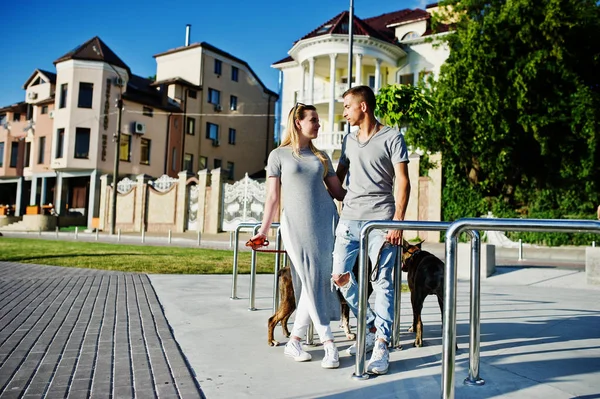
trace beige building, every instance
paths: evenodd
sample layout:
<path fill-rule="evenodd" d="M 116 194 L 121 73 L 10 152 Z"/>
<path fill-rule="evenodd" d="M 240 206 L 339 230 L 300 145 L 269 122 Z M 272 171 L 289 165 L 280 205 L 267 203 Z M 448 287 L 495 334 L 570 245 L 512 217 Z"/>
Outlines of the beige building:
<path fill-rule="evenodd" d="M 120 132 L 119 159 L 119 178 L 143 175 L 156 178 L 163 175 L 175 177 L 183 170 L 193 174 L 202 169 L 223 168 L 230 179 L 262 171 L 266 163 L 266 155 L 273 145 L 275 93 L 268 90 L 245 62 L 206 43 L 194 44 L 156 55 L 157 81 L 134 75 L 126 64 L 98 37 L 94 37 L 55 61 L 56 73 L 36 69 L 24 84 L 26 101 L 0 109 L 0 206 L 0 214 L 8 212 L 20 216 L 27 212 L 50 213 L 77 217 L 91 228 L 99 214 L 100 175 L 113 175 L 115 156 L 115 139 Z"/>

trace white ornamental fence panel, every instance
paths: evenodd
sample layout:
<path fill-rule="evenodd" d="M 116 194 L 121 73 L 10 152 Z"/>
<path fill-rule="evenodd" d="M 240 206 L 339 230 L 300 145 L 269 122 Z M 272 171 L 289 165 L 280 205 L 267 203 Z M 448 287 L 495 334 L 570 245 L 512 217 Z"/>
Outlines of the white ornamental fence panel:
<path fill-rule="evenodd" d="M 241 223 L 250 222 L 260 223 L 263 215 L 266 196 L 266 184 L 249 178 L 247 173 L 243 179 L 232 184 L 224 183 L 223 196 L 223 206 L 222 231 L 235 231 L 236 227 Z"/>

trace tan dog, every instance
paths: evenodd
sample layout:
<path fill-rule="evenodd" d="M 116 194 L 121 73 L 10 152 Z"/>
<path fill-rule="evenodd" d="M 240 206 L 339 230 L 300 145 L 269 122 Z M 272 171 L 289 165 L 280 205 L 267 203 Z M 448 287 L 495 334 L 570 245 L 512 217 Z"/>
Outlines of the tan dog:
<path fill-rule="evenodd" d="M 287 266 L 278 271 L 280 298 L 280 303 L 278 308 L 274 315 L 269 318 L 268 323 L 268 346 L 279 346 L 279 342 L 274 339 L 274 330 L 277 324 L 281 323 L 283 334 L 287 337 L 291 336 L 287 326 L 288 320 L 296 308 L 295 296 L 292 281 L 290 268 Z M 350 308 L 345 300 L 339 290 L 337 290 L 341 305 L 341 326 L 348 340 L 354 340 L 357 336 L 351 332 L 349 320 Z M 355 275 L 357 275 L 358 269 L 358 260 L 354 268 Z M 368 286 L 368 297 L 372 291 L 371 283 Z"/>

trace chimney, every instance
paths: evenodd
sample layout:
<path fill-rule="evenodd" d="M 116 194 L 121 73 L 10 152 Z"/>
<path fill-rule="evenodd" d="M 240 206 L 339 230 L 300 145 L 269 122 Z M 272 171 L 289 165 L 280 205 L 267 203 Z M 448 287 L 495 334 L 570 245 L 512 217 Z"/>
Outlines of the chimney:
<path fill-rule="evenodd" d="M 186 33 L 185 46 L 189 46 L 190 44 L 190 34 L 191 26 L 192 25 L 188 24 L 186 26 Z"/>

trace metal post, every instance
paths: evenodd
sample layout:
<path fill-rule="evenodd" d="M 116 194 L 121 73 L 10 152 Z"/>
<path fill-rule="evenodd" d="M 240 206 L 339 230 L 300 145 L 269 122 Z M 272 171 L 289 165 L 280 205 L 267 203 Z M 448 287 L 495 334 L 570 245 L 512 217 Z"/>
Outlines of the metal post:
<path fill-rule="evenodd" d="M 59 228 L 57 225 L 55 229 L 56 236 L 57 240 L 59 237 Z"/>
<path fill-rule="evenodd" d="M 146 229 L 142 228 L 141 235 L 141 242 L 144 243 L 145 243 L 145 230 Z"/>
<path fill-rule="evenodd" d="M 197 245 L 200 246 L 201 246 L 201 233 L 199 230 L 197 233 Z"/>
<path fill-rule="evenodd" d="M 96 229 L 95 234 L 95 241 L 98 241 L 99 235 L 99 229 Z"/>
<path fill-rule="evenodd" d="M 359 298 L 357 322 L 357 336 L 356 341 L 357 347 L 355 371 L 352 377 L 354 379 L 361 380 L 368 379 L 369 375 L 365 373 L 366 341 L 365 343 L 366 333 L 367 286 L 368 282 L 368 236 L 371 230 L 376 229 L 389 229 L 431 231 L 439 231 L 446 230 L 450 225 L 450 223 L 444 222 L 404 221 L 372 221 L 367 223 L 362 227 L 360 235 L 359 256 L 359 273 L 358 277 L 359 283 Z M 396 341 L 398 334 L 393 330 L 399 328 L 400 312 L 400 308 L 396 307 L 394 314 L 394 325 L 392 331 L 392 342 Z M 397 285 L 397 281 L 394 282 L 395 289 Z"/>
<path fill-rule="evenodd" d="M 470 319 L 469 368 L 468 376 L 464 381 L 464 385 L 484 385 L 485 381 L 479 377 L 480 353 L 480 298 L 481 242 L 479 231 L 470 231 L 471 239 L 471 262 L 470 285 Z"/>
<path fill-rule="evenodd" d="M 231 248 L 233 244 L 233 232 L 230 232 L 229 239 L 229 248 Z"/>
<path fill-rule="evenodd" d="M 256 272 L 257 252 L 254 250 L 252 250 L 251 257 L 250 283 L 249 302 L 249 306 L 248 311 L 256 311 L 255 304 L 255 288 Z M 253 230 L 253 235 L 257 234 L 260 228 L 261 224 L 257 224 Z"/>
<path fill-rule="evenodd" d="M 38 235 L 41 236 L 42 234 L 41 226 L 38 230 Z"/>
<path fill-rule="evenodd" d="M 118 232 L 117 241 L 120 242 L 121 240 L 121 230 L 119 227 Z"/>
<path fill-rule="evenodd" d="M 78 237 L 78 226 L 76 226 L 75 229 L 75 238 L 77 241 Z"/>
<path fill-rule="evenodd" d="M 172 240 L 172 233 L 170 229 L 169 228 L 168 235 L 168 243 L 171 244 Z"/>
<path fill-rule="evenodd" d="M 590 231 L 600 235 L 600 222 L 585 220 L 515 219 L 493 219 L 482 218 L 478 219 L 461 219 L 453 223 L 446 232 L 446 261 L 444 279 L 444 298 L 442 352 L 442 377 L 441 386 L 443 399 L 454 399 L 455 346 L 456 342 L 456 287 L 457 283 L 456 272 L 456 254 L 457 238 L 462 231 L 472 229 L 491 231 L 531 231 L 578 233 Z"/>
<path fill-rule="evenodd" d="M 592 241 L 592 247 L 596 247 L 596 242 L 594 241 Z"/>
<path fill-rule="evenodd" d="M 279 285 L 278 272 L 281 268 L 281 261 L 282 257 L 280 252 L 276 252 L 275 257 L 274 275 L 273 292 L 273 312 L 276 312 L 279 306 Z M 276 235 L 276 250 L 280 251 L 282 247 L 281 231 L 279 226 Z"/>
<path fill-rule="evenodd" d="M 395 348 L 401 349 L 400 338 L 401 322 L 400 324 L 401 304 L 402 276 L 402 248 L 400 245 L 396 258 L 396 262 L 394 270 L 394 314 L 392 334 L 392 347 Z"/>
<path fill-rule="evenodd" d="M 253 228 L 258 224 L 254 223 L 240 223 L 235 230 L 235 239 L 233 251 L 233 257 L 232 280 L 232 288 L 231 295 L 230 299 L 239 299 L 237 296 L 237 288 L 238 266 L 239 239 L 239 233 L 242 228 Z"/>
<path fill-rule="evenodd" d="M 314 345 L 314 326 L 312 322 L 312 320 L 309 324 L 307 331 L 305 344 L 306 343 L 308 345 Z"/>
<path fill-rule="evenodd" d="M 518 256 L 518 260 L 521 261 L 523 260 L 523 248 L 522 239 L 519 239 L 518 244 L 519 242 Z"/>

